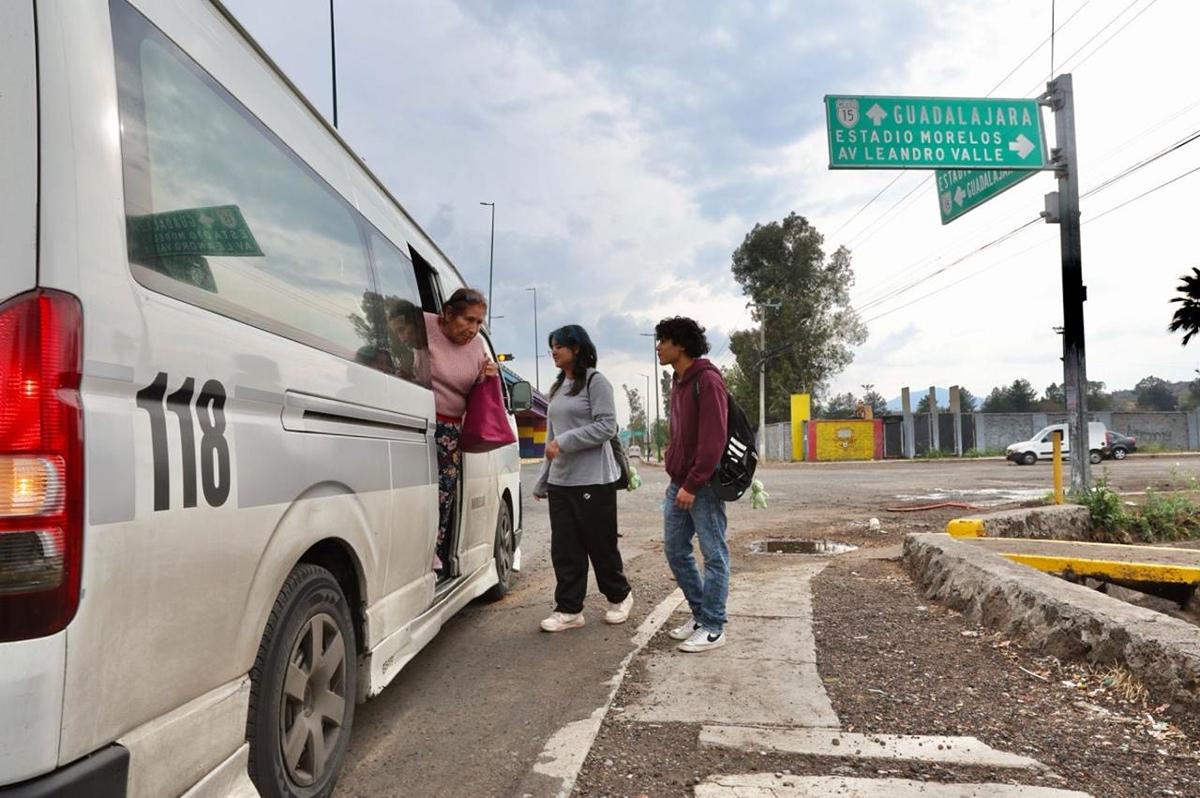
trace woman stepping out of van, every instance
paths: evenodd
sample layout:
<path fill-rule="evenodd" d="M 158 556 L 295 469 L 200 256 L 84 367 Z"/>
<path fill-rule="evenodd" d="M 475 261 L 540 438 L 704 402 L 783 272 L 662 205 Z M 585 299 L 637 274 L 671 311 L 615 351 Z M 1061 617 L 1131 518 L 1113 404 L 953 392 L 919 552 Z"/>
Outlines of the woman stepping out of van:
<path fill-rule="evenodd" d="M 567 325 L 552 332 L 549 337 L 552 359 L 560 371 L 550 393 L 545 459 L 533 493 L 536 499 L 548 498 L 551 529 L 551 557 L 556 577 L 555 610 L 539 624 L 545 632 L 558 632 L 584 626 L 583 606 L 587 588 L 589 558 L 600 590 L 610 602 L 604 620 L 615 625 L 627 620 L 633 601 L 617 542 L 617 493 L 620 471 L 609 443 L 617 431 L 612 384 L 596 369 L 597 351 L 586 331 L 578 325 Z"/>
<path fill-rule="evenodd" d="M 448 555 L 447 546 L 449 520 L 457 495 L 461 463 L 459 444 L 468 396 L 475 383 L 487 376 L 498 376 L 498 366 L 487 357 L 482 342 L 477 336 L 487 314 L 487 301 L 481 293 L 469 288 L 459 288 L 444 302 L 441 315 L 425 313 L 436 414 L 436 444 L 439 474 L 439 523 L 436 547 L 432 565 L 433 570 L 441 570 Z"/>

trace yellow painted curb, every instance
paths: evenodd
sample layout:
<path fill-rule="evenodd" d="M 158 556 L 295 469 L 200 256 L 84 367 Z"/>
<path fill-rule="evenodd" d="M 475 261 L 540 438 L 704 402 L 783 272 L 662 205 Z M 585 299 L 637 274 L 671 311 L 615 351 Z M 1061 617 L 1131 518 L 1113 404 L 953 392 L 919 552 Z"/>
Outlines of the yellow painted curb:
<path fill-rule="evenodd" d="M 976 518 L 966 518 L 962 519 L 953 519 L 947 523 L 946 531 L 951 537 L 960 538 L 974 538 L 986 536 L 984 520 Z"/>
<path fill-rule="evenodd" d="M 1068 570 L 1080 576 L 1102 576 L 1114 579 L 1130 581 L 1185 584 L 1200 584 L 1200 567 L 1166 565 L 1141 562 L 1124 562 L 1059 556 L 1000 553 L 1011 561 L 1049 573 L 1062 573 Z"/>

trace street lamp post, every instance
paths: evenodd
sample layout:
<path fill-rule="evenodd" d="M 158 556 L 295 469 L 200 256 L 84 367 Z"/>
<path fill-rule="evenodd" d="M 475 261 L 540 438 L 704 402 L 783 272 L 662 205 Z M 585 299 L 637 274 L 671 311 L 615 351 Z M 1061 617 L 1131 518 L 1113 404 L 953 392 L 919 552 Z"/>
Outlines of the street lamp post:
<path fill-rule="evenodd" d="M 754 307 L 758 309 L 760 316 L 760 349 L 759 374 L 759 419 L 758 432 L 756 444 L 760 456 L 765 457 L 766 436 L 765 423 L 765 395 L 766 353 L 765 321 L 767 309 L 778 309 L 782 304 L 778 301 L 758 303 L 750 302 L 746 307 Z"/>
<path fill-rule="evenodd" d="M 540 371 L 538 361 L 538 346 L 539 338 L 537 324 L 537 294 L 536 287 L 528 287 L 524 290 L 533 292 L 534 343 L 533 357 L 535 366 L 535 386 L 540 393 Z"/>
<path fill-rule="evenodd" d="M 651 337 L 654 341 L 653 357 L 652 360 L 654 367 L 652 371 L 655 375 L 654 386 L 656 410 L 654 434 L 653 439 L 655 444 L 656 456 L 656 461 L 661 462 L 661 444 L 659 438 L 660 415 L 661 405 L 659 397 L 659 385 L 660 365 L 658 360 L 657 347 L 657 337 L 655 333 L 638 333 L 644 337 Z M 649 417 L 647 412 L 647 424 L 649 424 Z"/>
<path fill-rule="evenodd" d="M 650 433 L 649 435 L 650 421 L 648 408 L 646 408 L 644 421 L 645 425 L 644 430 L 644 448 L 643 459 L 649 458 L 650 448 Z M 648 404 L 650 397 L 650 383 L 651 379 L 650 375 L 643 374 L 646 380 L 646 401 Z"/>
<path fill-rule="evenodd" d="M 492 316 L 491 314 L 492 304 L 494 250 L 495 202 L 479 202 L 483 206 L 489 206 L 491 210 L 491 232 L 489 252 L 489 273 L 488 292 L 487 296 L 488 302 L 488 326 L 490 331 Z"/>

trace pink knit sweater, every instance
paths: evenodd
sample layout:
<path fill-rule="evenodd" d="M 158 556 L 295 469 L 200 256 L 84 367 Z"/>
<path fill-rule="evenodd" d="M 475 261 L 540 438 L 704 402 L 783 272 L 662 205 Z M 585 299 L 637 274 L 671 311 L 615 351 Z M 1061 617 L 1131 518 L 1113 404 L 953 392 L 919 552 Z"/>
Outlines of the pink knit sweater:
<path fill-rule="evenodd" d="M 442 332 L 437 314 L 424 313 L 429 350 L 436 411 L 438 415 L 459 419 L 465 415 L 467 396 L 479 377 L 485 352 L 482 340 L 477 337 L 465 345 L 456 344 Z"/>

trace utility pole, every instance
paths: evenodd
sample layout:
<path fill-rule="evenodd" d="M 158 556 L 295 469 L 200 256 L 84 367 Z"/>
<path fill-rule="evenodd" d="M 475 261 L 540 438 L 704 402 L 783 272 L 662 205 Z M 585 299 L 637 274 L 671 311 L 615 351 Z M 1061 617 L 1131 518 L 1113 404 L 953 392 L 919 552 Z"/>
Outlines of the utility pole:
<path fill-rule="evenodd" d="M 1068 417 L 1068 433 L 1071 456 L 1071 491 L 1077 497 L 1090 486 L 1090 442 L 1088 438 L 1087 387 L 1085 352 L 1084 303 L 1087 297 L 1086 287 L 1083 283 L 1080 225 L 1078 159 L 1076 147 L 1072 75 L 1064 74 L 1050 81 L 1039 102 L 1050 107 L 1054 113 L 1056 136 L 1052 157 L 1058 181 L 1058 191 L 1046 195 L 1046 222 L 1060 224 L 1063 319 L 1062 347 L 1064 370 L 1064 386 Z"/>
<path fill-rule="evenodd" d="M 483 206 L 489 206 L 491 210 L 491 234 L 489 252 L 489 275 L 487 301 L 488 301 L 488 326 L 490 331 L 492 318 L 492 300 L 493 278 L 494 250 L 495 206 L 495 202 L 479 202 Z"/>
<path fill-rule="evenodd" d="M 540 372 L 538 358 L 538 353 L 539 339 L 537 323 L 537 294 L 536 287 L 529 287 L 524 290 L 533 292 L 533 309 L 534 331 L 534 345 L 533 356 L 535 367 L 535 386 L 540 393 Z"/>
<path fill-rule="evenodd" d="M 661 442 L 659 436 L 659 429 L 661 421 L 661 404 L 659 390 L 659 384 L 661 377 L 661 366 L 658 359 L 657 346 L 657 337 L 655 333 L 639 333 L 640 336 L 652 338 L 653 348 L 652 360 L 653 364 L 652 372 L 655 376 L 654 383 L 654 391 L 656 408 L 654 434 L 653 438 L 656 452 L 656 462 L 661 462 Z"/>
<path fill-rule="evenodd" d="M 644 459 L 649 457 L 650 449 L 650 439 L 649 435 L 650 419 L 647 406 L 644 412 L 644 421 L 645 425 L 644 432 L 644 442 L 645 446 L 643 454 Z M 650 383 L 651 379 L 650 375 L 643 375 L 646 380 L 646 402 L 648 403 L 650 399 Z"/>
<path fill-rule="evenodd" d="M 337 82 L 336 77 L 336 43 L 334 19 L 334 0 L 330 0 L 330 23 L 331 57 L 332 93 L 332 105 L 333 115 L 332 122 L 335 130 L 338 126 Z"/>
<path fill-rule="evenodd" d="M 766 349 L 765 322 L 767 309 L 778 309 L 782 304 L 778 301 L 760 303 L 748 302 L 748 307 L 757 307 L 760 317 L 760 346 L 759 375 L 759 422 L 756 446 L 761 458 L 765 460 L 766 434 L 765 409 L 765 379 L 767 358 Z"/>

